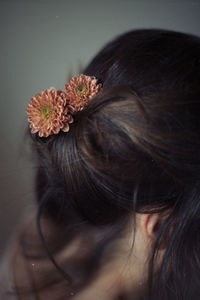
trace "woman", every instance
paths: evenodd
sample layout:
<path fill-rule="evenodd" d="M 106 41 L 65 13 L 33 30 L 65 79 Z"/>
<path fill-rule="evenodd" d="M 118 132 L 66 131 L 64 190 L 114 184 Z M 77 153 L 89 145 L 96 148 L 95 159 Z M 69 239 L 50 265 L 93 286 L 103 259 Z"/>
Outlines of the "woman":
<path fill-rule="evenodd" d="M 18 299 L 62 299 L 87 300 L 100 299 L 104 300 L 131 299 L 173 299 L 200 300 L 200 126 L 200 38 L 191 35 L 165 30 L 134 30 L 118 37 L 103 48 L 90 63 L 81 76 L 72 79 L 65 87 L 65 91 L 57 91 L 52 88 L 34 96 L 27 109 L 31 130 L 32 142 L 38 164 L 36 183 L 38 206 L 37 221 L 34 216 L 22 229 L 17 240 L 10 265 L 14 289 L 14 296 Z M 73 93 L 78 97 L 89 90 L 90 94 L 84 103 L 74 102 Z M 54 110 L 58 115 L 58 102 L 60 119 L 53 120 L 52 127 L 44 122 L 45 118 L 51 118 Z M 40 106 L 41 98 L 46 104 L 50 98 L 55 107 Z M 5 286 L 3 299 L 12 299 L 13 295 L 5 293 Z M 38 114 L 44 118 L 38 121 Z"/>

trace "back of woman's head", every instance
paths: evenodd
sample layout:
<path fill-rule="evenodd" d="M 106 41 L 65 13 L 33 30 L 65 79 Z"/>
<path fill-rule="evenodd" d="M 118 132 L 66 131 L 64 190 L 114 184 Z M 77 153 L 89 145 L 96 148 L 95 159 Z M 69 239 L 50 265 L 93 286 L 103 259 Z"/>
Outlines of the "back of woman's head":
<path fill-rule="evenodd" d="M 194 36 L 165 30 L 135 30 L 121 36 L 104 47 L 86 68 L 84 74 L 97 77 L 104 89 L 88 105 L 85 109 L 77 113 L 68 133 L 61 133 L 45 138 L 33 137 L 38 154 L 40 167 L 37 176 L 38 202 L 52 218 L 63 225 L 78 219 L 98 228 L 120 228 L 135 213 L 158 213 L 165 210 L 169 212 L 158 233 L 149 267 L 150 288 L 154 299 L 198 299 L 200 282 L 200 159 L 200 39 Z M 158 252 L 164 242 L 167 248 L 155 281 L 152 279 L 154 263 Z"/>

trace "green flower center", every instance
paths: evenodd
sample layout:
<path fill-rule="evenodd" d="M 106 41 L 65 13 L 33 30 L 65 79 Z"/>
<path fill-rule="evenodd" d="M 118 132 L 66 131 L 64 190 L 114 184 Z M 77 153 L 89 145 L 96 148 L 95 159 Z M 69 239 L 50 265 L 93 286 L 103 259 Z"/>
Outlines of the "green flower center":
<path fill-rule="evenodd" d="M 77 87 L 76 90 L 78 93 L 82 93 L 86 91 L 86 90 L 85 86 L 81 85 Z"/>
<path fill-rule="evenodd" d="M 42 109 L 42 113 L 43 117 L 48 118 L 50 111 L 49 107 L 43 107 Z"/>

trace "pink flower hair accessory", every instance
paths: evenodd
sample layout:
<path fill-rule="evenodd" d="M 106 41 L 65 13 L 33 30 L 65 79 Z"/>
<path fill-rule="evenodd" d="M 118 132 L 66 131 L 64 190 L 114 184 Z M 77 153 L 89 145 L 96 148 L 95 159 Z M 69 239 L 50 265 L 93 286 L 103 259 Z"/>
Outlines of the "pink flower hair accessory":
<path fill-rule="evenodd" d="M 74 107 L 75 111 L 79 111 L 83 109 L 89 102 L 99 91 L 101 87 L 101 84 L 98 84 L 96 78 L 92 76 L 88 76 L 81 74 L 80 76 L 76 77 L 72 77 L 72 78 L 69 83 L 65 84 L 66 92 L 66 96 L 71 106 Z"/>
<path fill-rule="evenodd" d="M 66 90 L 56 90 L 53 86 L 47 90 L 43 90 L 40 95 L 39 93 L 32 97 L 27 107 L 26 111 L 28 115 L 28 120 L 30 123 L 31 133 L 38 133 L 40 137 L 47 137 L 53 134 L 58 134 L 61 130 L 65 132 L 69 132 L 69 124 L 74 122 L 73 115 L 75 112 L 80 111 L 96 96 L 100 89 L 101 89 L 102 85 L 97 83 L 97 79 L 94 77 L 88 76 L 81 74 L 80 76 L 72 78 L 69 83 L 65 85 Z"/>

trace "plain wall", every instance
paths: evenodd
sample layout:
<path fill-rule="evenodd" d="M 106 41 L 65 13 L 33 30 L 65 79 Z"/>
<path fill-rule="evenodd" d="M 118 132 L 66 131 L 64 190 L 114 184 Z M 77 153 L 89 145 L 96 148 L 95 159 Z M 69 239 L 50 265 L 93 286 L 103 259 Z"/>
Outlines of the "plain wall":
<path fill-rule="evenodd" d="M 42 90 L 53 86 L 59 89 L 63 89 L 70 71 L 77 76 L 81 63 L 84 67 L 100 48 L 108 41 L 121 33 L 132 29 L 145 28 L 159 28 L 176 30 L 200 35 L 200 0 L 177 1 L 159 0 L 155 1 L 133 0 L 104 0 L 100 1 L 80 0 L 67 1 L 61 0 L 0 0 L 0 11 L 1 51 L 0 60 L 1 64 L 0 95 L 0 171 L 0 254 L 8 239 L 25 212 L 34 208 L 34 192 L 33 185 L 34 171 L 37 166 L 32 160 L 27 149 L 27 141 L 25 134 L 27 123 L 25 109 L 31 97 Z"/>

